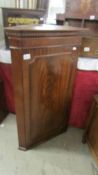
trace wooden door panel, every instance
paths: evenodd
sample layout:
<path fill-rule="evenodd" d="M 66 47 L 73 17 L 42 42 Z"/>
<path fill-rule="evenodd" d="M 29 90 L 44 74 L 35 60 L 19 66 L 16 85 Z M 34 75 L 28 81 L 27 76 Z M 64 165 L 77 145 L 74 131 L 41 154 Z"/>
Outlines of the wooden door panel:
<path fill-rule="evenodd" d="M 29 65 L 30 67 L 29 71 L 30 79 L 30 90 L 31 88 L 30 95 L 30 103 L 28 103 L 32 105 L 30 107 L 31 121 L 31 135 L 32 139 L 37 139 L 45 135 L 46 137 L 50 133 L 57 129 L 61 129 L 61 128 L 66 126 L 66 122 L 67 118 L 66 114 L 66 110 L 68 99 L 68 94 L 69 82 L 72 83 L 68 80 L 70 79 L 71 69 L 72 59 L 70 54 L 65 53 L 63 54 L 53 55 L 47 56 L 43 56 L 37 57 L 31 61 Z"/>
<path fill-rule="evenodd" d="M 96 109 L 95 116 L 92 117 L 94 117 L 91 128 L 90 129 L 90 133 L 89 131 L 88 138 L 89 142 L 91 145 L 97 156 L 98 158 L 98 138 L 97 140 L 98 136 L 98 112 Z"/>

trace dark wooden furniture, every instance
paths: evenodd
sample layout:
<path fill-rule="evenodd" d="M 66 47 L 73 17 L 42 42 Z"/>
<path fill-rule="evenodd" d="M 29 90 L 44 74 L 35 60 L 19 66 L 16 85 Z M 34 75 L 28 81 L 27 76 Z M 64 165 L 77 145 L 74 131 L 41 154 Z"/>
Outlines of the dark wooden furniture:
<path fill-rule="evenodd" d="M 98 58 L 98 35 L 90 35 L 92 36 L 83 37 L 82 42 L 80 54 L 82 57 L 87 57 L 88 58 L 89 57 L 93 59 L 94 58 Z"/>
<path fill-rule="evenodd" d="M 75 75 L 76 69 L 76 65 L 80 47 L 81 43 L 81 38 L 80 33 L 84 30 L 77 28 L 71 27 L 67 27 L 48 25 L 41 25 L 35 26 L 30 25 L 26 26 L 18 26 L 14 27 L 6 28 L 6 33 L 8 37 L 12 56 L 13 81 L 15 94 L 16 111 L 19 140 L 19 147 L 21 150 L 25 150 L 38 143 L 66 130 L 72 92 L 73 83 Z"/>
<path fill-rule="evenodd" d="M 28 9 L 12 8 L 2 8 L 3 24 L 4 27 L 13 26 L 27 24 L 43 24 L 45 19 L 46 12 L 45 10 L 35 9 L 37 10 L 32 9 L 34 10 Z M 5 40 L 6 48 L 8 48 L 8 40 L 6 34 L 5 35 Z"/>
<path fill-rule="evenodd" d="M 87 123 L 87 124 L 84 135 L 83 136 L 83 141 L 85 144 L 86 140 L 88 144 L 89 145 L 92 152 L 96 160 L 98 166 L 98 95 L 95 95 L 94 98 L 90 112 L 89 117 Z"/>
<path fill-rule="evenodd" d="M 65 23 L 70 26 L 79 27 L 89 28 L 91 30 L 85 34 L 83 34 L 83 38 L 81 48 L 81 56 L 88 57 L 98 57 L 98 23 L 98 1 L 96 0 L 74 0 L 76 1 L 70 0 L 66 0 L 66 10 L 64 14 L 57 14 L 57 24 L 63 24 Z M 88 51 L 84 51 L 86 50 L 83 48 L 88 48 Z"/>
<path fill-rule="evenodd" d="M 4 120 L 8 113 L 6 106 L 5 98 L 4 93 L 4 87 L 3 82 L 0 78 L 0 123 Z"/>
<path fill-rule="evenodd" d="M 66 0 L 66 12 L 67 16 L 71 17 L 82 18 L 89 18 L 91 14 L 92 15 L 95 15 L 95 17 L 98 17 L 98 1 L 96 0 L 85 0 L 87 1 L 83 0 L 74 0 L 76 1 L 70 0 Z"/>
<path fill-rule="evenodd" d="M 79 27 L 83 27 L 90 28 L 92 30 L 97 32 L 98 28 L 98 1 L 96 0 L 86 0 L 88 1 L 82 0 L 74 0 L 76 1 L 70 0 L 66 0 L 66 10 L 64 14 L 58 14 L 57 17 L 57 22 L 58 24 L 62 22 L 63 24 L 64 22 L 68 23 L 69 26 Z"/>

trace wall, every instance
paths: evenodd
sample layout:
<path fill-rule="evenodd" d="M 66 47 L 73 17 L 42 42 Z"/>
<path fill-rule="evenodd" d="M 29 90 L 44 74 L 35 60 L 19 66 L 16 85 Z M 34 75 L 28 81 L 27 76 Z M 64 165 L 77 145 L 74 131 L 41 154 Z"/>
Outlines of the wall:
<path fill-rule="evenodd" d="M 15 7 L 15 0 L 0 0 L 0 47 L 1 46 L 4 39 L 3 27 L 2 14 L 2 9 L 1 8 L 4 7 Z"/>

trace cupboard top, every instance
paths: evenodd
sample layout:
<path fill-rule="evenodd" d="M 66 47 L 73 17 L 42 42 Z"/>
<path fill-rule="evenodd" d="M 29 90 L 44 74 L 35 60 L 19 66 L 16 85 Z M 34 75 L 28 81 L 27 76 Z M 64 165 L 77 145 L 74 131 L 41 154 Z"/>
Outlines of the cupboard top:
<path fill-rule="evenodd" d="M 41 25 L 35 25 L 29 24 L 31 25 L 22 25 L 10 27 L 5 27 L 5 30 L 10 31 L 21 31 L 19 32 L 23 31 L 22 32 L 28 31 L 32 31 L 37 32 L 35 31 L 40 32 L 44 32 L 49 31 L 50 32 L 59 31 L 63 31 L 68 32 L 68 31 L 72 32 L 79 31 L 88 30 L 86 29 L 77 27 L 65 26 L 50 25 L 43 24 Z"/>

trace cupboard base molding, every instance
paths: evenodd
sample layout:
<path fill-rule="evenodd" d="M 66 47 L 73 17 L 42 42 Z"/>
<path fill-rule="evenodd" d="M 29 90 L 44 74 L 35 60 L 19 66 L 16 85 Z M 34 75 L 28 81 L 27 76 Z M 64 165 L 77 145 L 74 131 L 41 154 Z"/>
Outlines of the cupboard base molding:
<path fill-rule="evenodd" d="M 62 134 L 67 131 L 68 127 L 69 126 L 64 126 L 64 127 L 60 129 L 56 129 L 56 130 L 50 133 L 49 134 L 42 137 L 37 140 L 33 141 L 29 146 L 25 145 L 23 146 L 19 146 L 19 150 L 23 151 L 27 151 L 28 149 L 32 149 L 32 148 L 37 146 L 41 144 L 42 143 L 43 143 L 49 140 L 50 139 L 54 138 L 54 137 L 59 135 Z"/>

